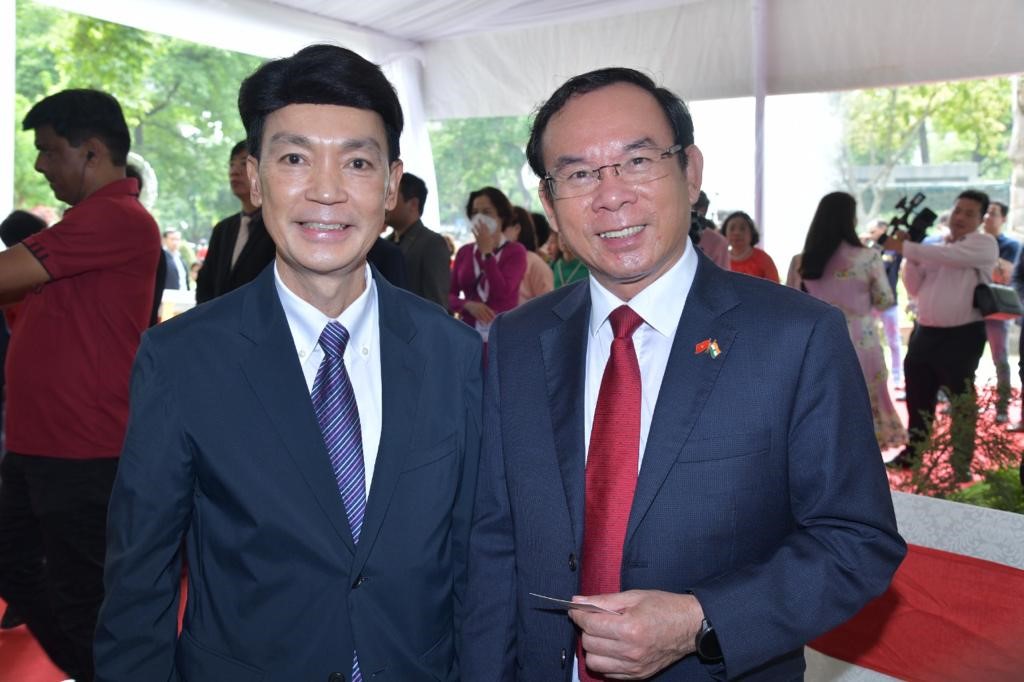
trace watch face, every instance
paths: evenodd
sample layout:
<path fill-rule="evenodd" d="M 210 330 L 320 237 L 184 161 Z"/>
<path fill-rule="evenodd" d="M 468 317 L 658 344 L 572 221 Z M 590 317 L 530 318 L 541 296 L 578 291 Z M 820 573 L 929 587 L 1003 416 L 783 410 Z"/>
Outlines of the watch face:
<path fill-rule="evenodd" d="M 695 646 L 698 657 L 706 661 L 715 662 L 723 658 L 717 636 L 713 628 L 705 618 L 696 639 Z"/>

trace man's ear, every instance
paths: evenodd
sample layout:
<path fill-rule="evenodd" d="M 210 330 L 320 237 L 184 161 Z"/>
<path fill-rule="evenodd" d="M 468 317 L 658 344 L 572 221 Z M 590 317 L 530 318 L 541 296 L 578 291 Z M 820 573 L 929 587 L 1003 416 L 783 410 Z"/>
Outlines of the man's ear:
<path fill-rule="evenodd" d="M 259 160 L 251 154 L 246 158 L 246 170 L 250 188 L 250 200 L 254 207 L 259 207 L 262 205 L 262 198 L 259 177 Z"/>
<path fill-rule="evenodd" d="M 109 155 L 104 145 L 97 138 L 88 138 L 80 145 L 85 153 L 85 160 L 87 165 L 95 163 L 97 159 L 101 158 L 106 155 Z"/>
<path fill-rule="evenodd" d="M 684 150 L 687 159 L 686 178 L 689 192 L 690 206 L 692 206 L 699 198 L 702 183 L 703 157 L 702 153 L 696 145 L 691 145 Z"/>
<path fill-rule="evenodd" d="M 548 185 L 546 181 L 540 180 L 538 188 L 538 193 L 542 206 L 552 228 L 556 232 L 560 232 L 560 229 L 554 208 L 553 200 L 548 193 Z"/>
<path fill-rule="evenodd" d="M 404 171 L 404 164 L 402 160 L 398 159 L 390 164 L 388 184 L 386 187 L 386 193 L 384 199 L 384 208 L 387 210 L 393 210 L 397 204 L 400 181 Z"/>

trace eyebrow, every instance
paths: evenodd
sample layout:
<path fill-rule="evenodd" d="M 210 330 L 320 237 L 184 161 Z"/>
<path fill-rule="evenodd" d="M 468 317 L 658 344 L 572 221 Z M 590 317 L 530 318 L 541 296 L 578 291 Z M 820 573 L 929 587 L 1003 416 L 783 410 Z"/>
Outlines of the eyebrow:
<path fill-rule="evenodd" d="M 643 137 L 626 144 L 623 148 L 624 153 L 646 148 L 653 148 L 658 147 L 651 137 Z M 586 161 L 583 157 L 567 155 L 563 155 L 556 158 L 552 171 L 557 171 L 567 166 L 582 163 Z"/>
<path fill-rule="evenodd" d="M 313 140 L 307 136 L 299 133 L 287 132 L 280 132 L 274 134 L 270 139 L 269 144 L 272 146 L 278 144 L 288 144 L 298 146 L 307 149 L 311 149 L 314 145 Z M 378 141 L 372 138 L 355 138 L 343 140 L 340 145 L 342 151 L 350 151 L 369 148 L 382 153 L 382 149 Z"/>

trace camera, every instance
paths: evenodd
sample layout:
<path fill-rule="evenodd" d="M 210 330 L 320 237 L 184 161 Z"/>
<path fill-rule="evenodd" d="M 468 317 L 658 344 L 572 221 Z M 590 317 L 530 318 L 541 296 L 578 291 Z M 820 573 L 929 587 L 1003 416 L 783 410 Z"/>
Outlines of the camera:
<path fill-rule="evenodd" d="M 927 231 L 935 222 L 937 214 L 927 207 L 917 208 L 924 202 L 925 195 L 919 192 L 909 199 L 905 196 L 898 201 L 895 207 L 897 213 L 889 222 L 889 227 L 885 234 L 881 235 L 876 242 L 878 246 L 883 246 L 889 237 L 898 229 L 903 229 L 908 232 L 910 241 L 920 243 L 925 238 Z"/>

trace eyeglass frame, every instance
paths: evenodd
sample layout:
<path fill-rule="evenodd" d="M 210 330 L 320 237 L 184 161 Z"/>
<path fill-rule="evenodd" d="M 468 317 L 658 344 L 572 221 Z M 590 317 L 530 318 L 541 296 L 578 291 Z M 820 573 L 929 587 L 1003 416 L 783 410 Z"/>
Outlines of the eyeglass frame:
<path fill-rule="evenodd" d="M 563 199 L 576 198 L 588 195 L 597 190 L 600 185 L 602 178 L 601 172 L 605 169 L 611 168 L 615 169 L 615 177 L 622 177 L 621 170 L 623 161 L 615 163 L 603 165 L 588 171 L 589 175 L 597 179 L 597 183 L 592 190 L 576 195 L 569 197 L 559 197 L 554 190 L 557 179 L 549 172 L 541 179 L 546 185 L 549 196 L 553 199 Z M 660 151 L 657 161 L 663 161 L 685 150 L 680 142 Z M 657 178 L 651 178 L 636 184 L 642 184 L 647 182 L 651 182 L 664 176 Z"/>

